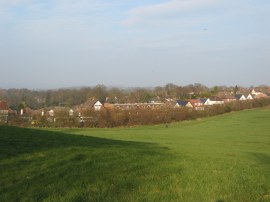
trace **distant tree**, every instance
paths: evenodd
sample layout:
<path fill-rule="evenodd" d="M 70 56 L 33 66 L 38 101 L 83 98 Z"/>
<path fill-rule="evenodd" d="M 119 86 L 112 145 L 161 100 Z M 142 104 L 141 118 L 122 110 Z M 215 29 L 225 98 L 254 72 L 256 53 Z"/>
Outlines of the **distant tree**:
<path fill-rule="evenodd" d="M 219 87 L 218 86 L 214 86 L 212 90 L 211 91 L 212 94 L 215 95 L 219 92 Z"/>
<path fill-rule="evenodd" d="M 177 85 L 170 83 L 169 83 L 165 85 L 165 90 L 167 98 L 168 97 L 172 97 L 170 98 L 175 97 L 177 96 L 176 89 L 179 87 Z"/>
<path fill-rule="evenodd" d="M 107 100 L 111 103 L 123 103 L 123 100 L 125 93 L 121 90 L 115 87 L 113 88 L 112 88 L 107 91 L 108 99 L 110 100 Z"/>
<path fill-rule="evenodd" d="M 203 93 L 199 95 L 201 96 L 199 97 L 204 98 L 209 98 L 213 95 L 210 93 Z"/>
<path fill-rule="evenodd" d="M 25 110 L 25 109 L 27 106 L 25 101 L 22 101 L 20 105 L 19 104 L 19 109 Z"/>
<path fill-rule="evenodd" d="M 133 102 L 139 103 L 144 102 L 148 102 L 153 96 L 153 95 L 149 90 L 142 88 L 138 88 L 136 89 L 132 92 L 130 94 L 130 100 Z"/>
<path fill-rule="evenodd" d="M 156 96 L 157 98 L 157 96 L 161 98 L 163 101 L 165 98 L 165 89 L 163 87 L 159 86 L 155 87 L 155 89 L 153 91 L 154 96 Z"/>
<path fill-rule="evenodd" d="M 236 93 L 240 90 L 239 89 L 237 85 L 234 87 L 234 92 L 233 90 L 234 94 L 238 94 Z"/>
<path fill-rule="evenodd" d="M 105 85 L 99 85 L 95 86 L 92 90 L 94 95 L 99 101 L 104 102 L 106 101 L 107 93 L 107 89 Z"/>

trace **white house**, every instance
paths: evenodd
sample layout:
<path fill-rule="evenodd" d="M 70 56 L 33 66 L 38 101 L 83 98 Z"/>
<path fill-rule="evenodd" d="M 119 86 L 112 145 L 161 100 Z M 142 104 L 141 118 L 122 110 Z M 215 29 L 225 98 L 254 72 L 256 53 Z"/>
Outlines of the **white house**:
<path fill-rule="evenodd" d="M 100 111 L 102 106 L 102 103 L 100 101 L 96 101 L 94 105 L 93 106 L 95 111 Z"/>
<path fill-rule="evenodd" d="M 247 100 L 245 96 L 242 94 L 236 94 L 235 96 L 237 100 L 242 101 Z"/>
<path fill-rule="evenodd" d="M 260 93 L 261 92 L 256 92 L 254 88 L 251 93 L 252 95 L 256 95 Z"/>
<path fill-rule="evenodd" d="M 73 109 L 70 109 L 69 111 L 69 115 L 72 116 L 74 115 L 74 113 Z"/>
<path fill-rule="evenodd" d="M 210 106 L 208 105 L 213 105 L 210 99 L 208 98 L 202 98 L 200 99 L 203 104 L 203 105 Z"/>
<path fill-rule="evenodd" d="M 254 99 L 251 94 L 248 94 L 246 97 L 247 100 L 253 100 Z"/>
<path fill-rule="evenodd" d="M 54 110 L 52 108 L 49 112 L 49 116 L 54 116 Z"/>
<path fill-rule="evenodd" d="M 193 108 L 193 106 L 189 101 L 185 101 L 179 100 L 177 101 L 176 102 L 175 108 L 176 107 L 186 107 Z"/>
<path fill-rule="evenodd" d="M 212 105 L 220 104 L 224 104 L 224 100 L 221 99 L 221 98 L 214 96 L 210 98 L 209 99 Z"/>
<path fill-rule="evenodd" d="M 254 98 L 258 99 L 259 98 L 264 98 L 268 96 L 264 93 L 260 92 L 256 92 L 255 89 L 253 89 L 251 94 L 255 97 Z"/>

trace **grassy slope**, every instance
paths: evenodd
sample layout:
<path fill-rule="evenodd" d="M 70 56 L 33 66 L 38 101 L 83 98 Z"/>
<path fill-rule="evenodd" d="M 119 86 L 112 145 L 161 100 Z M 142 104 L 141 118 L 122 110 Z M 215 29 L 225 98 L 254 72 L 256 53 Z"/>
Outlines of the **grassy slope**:
<path fill-rule="evenodd" d="M 62 129 L 46 131 L 41 130 L 0 127 L 0 201 L 12 201 L 16 200 L 29 201 L 33 200 L 58 201 L 215 201 L 270 201 L 270 108 L 249 110 L 196 121 L 184 122 L 172 124 L 168 128 L 161 126 L 108 129 Z"/>

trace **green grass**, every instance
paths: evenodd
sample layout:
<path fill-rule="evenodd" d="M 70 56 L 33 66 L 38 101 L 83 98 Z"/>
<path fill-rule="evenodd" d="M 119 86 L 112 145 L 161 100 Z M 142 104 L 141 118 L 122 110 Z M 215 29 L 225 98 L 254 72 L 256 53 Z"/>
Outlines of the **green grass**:
<path fill-rule="evenodd" d="M 237 201 L 250 202 L 259 201 L 263 202 L 270 201 L 270 108 L 259 109 L 242 111 L 195 121 L 188 121 L 172 124 L 167 127 L 163 125 L 126 128 L 102 129 L 25 129 L 12 127 L 0 126 L 0 201 L 193 201 L 218 202 Z"/>

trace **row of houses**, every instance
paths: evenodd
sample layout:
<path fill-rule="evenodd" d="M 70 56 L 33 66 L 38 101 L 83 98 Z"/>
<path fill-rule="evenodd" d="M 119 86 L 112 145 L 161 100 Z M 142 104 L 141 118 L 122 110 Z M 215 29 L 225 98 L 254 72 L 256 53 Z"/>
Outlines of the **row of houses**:
<path fill-rule="evenodd" d="M 35 114 L 40 114 L 43 116 L 47 116 L 51 117 L 55 116 L 55 111 L 67 111 L 69 116 L 79 116 L 79 118 L 84 111 L 90 109 L 90 110 L 99 111 L 103 108 L 110 109 L 120 109 L 124 110 L 137 109 L 158 109 L 164 107 L 175 107 L 173 108 L 181 107 L 185 107 L 192 108 L 196 110 L 204 110 L 207 106 L 224 104 L 229 102 L 233 102 L 239 100 L 239 101 L 250 100 L 267 97 L 267 95 L 263 93 L 253 90 L 251 93 L 246 94 L 226 95 L 214 96 L 209 98 L 205 98 L 184 100 L 168 99 L 164 102 L 156 101 L 152 101 L 148 103 L 117 103 L 113 104 L 109 103 L 101 103 L 98 99 L 94 98 L 89 99 L 84 103 L 80 105 L 76 106 L 71 109 L 66 107 L 55 107 L 47 109 L 42 109 L 34 111 L 29 109 L 30 110 L 21 110 L 19 115 L 23 116 L 23 113 L 29 114 L 31 116 Z M 8 116 L 12 110 L 9 109 L 7 102 L 3 101 L 0 101 L 0 122 L 7 122 Z"/>
<path fill-rule="evenodd" d="M 246 94 L 237 94 L 233 96 L 234 95 L 227 95 L 219 97 L 216 96 L 208 98 L 193 99 L 187 100 L 177 100 L 175 106 L 176 107 L 186 107 L 193 108 L 197 110 L 204 110 L 205 108 L 205 106 L 209 106 L 214 105 L 223 104 L 231 102 L 239 101 L 252 100 L 256 99 L 263 98 L 267 97 L 267 95 L 263 93 L 256 93 L 253 89 L 252 93 Z"/>
<path fill-rule="evenodd" d="M 218 97 L 219 96 L 215 96 L 208 98 L 204 98 L 196 99 L 184 100 L 168 99 L 164 102 L 156 101 L 152 101 L 148 103 L 123 103 L 121 104 L 117 103 L 113 104 L 107 103 L 102 104 L 102 103 L 94 98 L 91 101 L 91 99 L 84 104 L 82 105 L 78 108 L 78 106 L 76 110 L 81 110 L 87 108 L 91 108 L 95 110 L 95 111 L 99 111 L 103 108 L 112 109 L 120 109 L 124 110 L 137 109 L 156 109 L 164 107 L 188 107 L 193 108 L 197 110 L 204 110 L 205 106 L 208 106 L 228 103 L 229 102 L 250 100 L 267 97 L 268 96 L 262 93 L 257 93 L 253 91 L 252 93 L 247 94 L 225 95 Z"/>
<path fill-rule="evenodd" d="M 194 108 L 196 110 L 204 110 L 205 108 L 205 106 L 209 106 L 214 105 L 223 104 L 227 102 L 237 101 L 236 100 L 236 98 L 227 98 L 226 101 L 218 97 L 213 97 L 211 98 L 202 98 L 198 99 L 182 100 L 177 100 L 175 106 L 173 107 L 183 107 Z"/>

